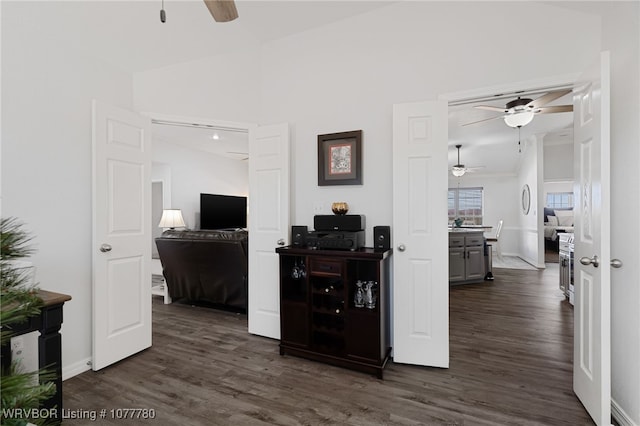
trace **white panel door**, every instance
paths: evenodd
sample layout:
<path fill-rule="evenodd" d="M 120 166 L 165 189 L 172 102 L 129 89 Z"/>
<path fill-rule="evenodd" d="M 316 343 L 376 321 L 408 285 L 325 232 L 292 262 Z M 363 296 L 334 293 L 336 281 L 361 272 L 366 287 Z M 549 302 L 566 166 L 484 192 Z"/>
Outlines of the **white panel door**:
<path fill-rule="evenodd" d="M 394 105 L 393 126 L 393 237 L 394 244 L 393 315 L 393 354 L 394 362 L 447 368 L 449 364 L 449 301 L 447 211 L 447 140 L 448 128 L 447 103 L 443 101 Z"/>
<path fill-rule="evenodd" d="M 151 273 L 150 269 L 151 249 L 151 143 L 150 120 L 134 113 L 94 101 L 92 113 L 93 143 L 93 355 L 92 369 L 98 370 L 151 346 Z"/>
<path fill-rule="evenodd" d="M 574 92 L 574 169 L 579 173 L 574 186 L 575 202 L 575 257 L 574 274 L 575 296 L 574 321 L 574 391 L 596 423 L 600 425 L 609 425 L 611 409 L 610 346 L 610 179 L 609 53 L 605 52 L 595 66 L 584 74 Z"/>
<path fill-rule="evenodd" d="M 262 126 L 250 130 L 249 139 L 249 260 L 248 331 L 253 334 L 280 339 L 279 269 L 279 258 L 275 252 L 276 246 L 287 244 L 289 232 L 290 200 L 289 185 L 290 168 L 289 161 L 289 129 L 287 123 L 278 125 Z"/>

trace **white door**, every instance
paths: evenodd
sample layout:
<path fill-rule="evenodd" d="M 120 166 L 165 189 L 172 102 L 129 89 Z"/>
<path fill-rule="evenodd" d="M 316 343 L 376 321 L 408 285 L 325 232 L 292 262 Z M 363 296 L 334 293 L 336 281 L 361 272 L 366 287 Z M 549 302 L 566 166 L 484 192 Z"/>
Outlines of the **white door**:
<path fill-rule="evenodd" d="M 393 362 L 449 368 L 449 293 L 448 270 L 447 195 L 447 155 L 448 113 L 446 101 L 394 105 L 393 122 L 393 239 L 394 243 L 393 318 Z"/>
<path fill-rule="evenodd" d="M 151 346 L 152 335 L 151 314 L 151 274 L 150 269 L 151 247 L 151 146 L 150 120 L 134 113 L 94 101 L 92 110 L 93 142 L 93 239 L 92 247 L 93 265 L 93 370 L 98 370 Z"/>
<path fill-rule="evenodd" d="M 610 195 L 609 76 L 609 56 L 606 52 L 601 55 L 599 63 L 583 75 L 574 93 L 574 169 L 578 174 L 574 185 L 575 203 L 575 258 L 574 273 L 575 295 L 574 322 L 574 391 L 596 423 L 600 425 L 609 425 L 611 401 L 610 388 Z"/>
<path fill-rule="evenodd" d="M 248 307 L 248 331 L 253 334 L 280 339 L 279 269 L 279 258 L 275 251 L 277 245 L 286 245 L 289 238 L 290 195 L 289 190 L 289 129 L 287 123 L 277 125 L 263 126 L 251 129 L 249 133 L 249 284 Z"/>

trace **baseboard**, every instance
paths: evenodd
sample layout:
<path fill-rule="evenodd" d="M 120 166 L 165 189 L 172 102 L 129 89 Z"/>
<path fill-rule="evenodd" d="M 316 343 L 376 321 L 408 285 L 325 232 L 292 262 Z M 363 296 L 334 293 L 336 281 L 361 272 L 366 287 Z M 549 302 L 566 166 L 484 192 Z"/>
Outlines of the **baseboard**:
<path fill-rule="evenodd" d="M 75 376 L 91 369 L 91 364 L 90 366 L 91 358 L 89 357 L 85 359 L 68 366 L 62 368 L 62 381 L 66 380 Z"/>
<path fill-rule="evenodd" d="M 611 409 L 612 417 L 618 422 L 620 426 L 638 426 L 630 417 L 620 406 L 612 397 L 611 404 Z"/>

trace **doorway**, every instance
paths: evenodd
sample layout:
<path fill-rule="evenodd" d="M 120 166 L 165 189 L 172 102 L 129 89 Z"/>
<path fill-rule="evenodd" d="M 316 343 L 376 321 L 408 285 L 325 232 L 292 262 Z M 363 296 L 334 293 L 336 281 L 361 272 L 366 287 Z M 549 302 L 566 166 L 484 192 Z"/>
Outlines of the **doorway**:
<path fill-rule="evenodd" d="M 164 208 L 181 209 L 187 229 L 200 229 L 200 193 L 247 196 L 249 183 L 248 168 L 248 125 L 241 123 L 231 123 L 199 119 L 189 119 L 178 117 L 158 117 L 154 115 L 152 121 L 153 155 L 154 169 L 170 180 L 166 193 L 169 197 L 169 205 Z"/>

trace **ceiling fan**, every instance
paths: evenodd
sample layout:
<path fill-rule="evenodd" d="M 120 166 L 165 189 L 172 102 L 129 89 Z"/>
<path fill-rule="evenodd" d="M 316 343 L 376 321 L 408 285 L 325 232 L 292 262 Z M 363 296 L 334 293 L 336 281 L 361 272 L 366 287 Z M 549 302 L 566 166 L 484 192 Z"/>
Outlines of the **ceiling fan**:
<path fill-rule="evenodd" d="M 234 0 L 203 0 L 210 12 L 216 22 L 229 22 L 235 20 L 239 16 L 235 5 Z M 164 9 L 164 0 L 162 0 L 162 7 L 160 13 L 160 19 L 162 23 L 166 23 L 166 13 Z"/>
<path fill-rule="evenodd" d="M 547 93 L 537 99 L 523 98 L 519 97 L 507 103 L 504 108 L 492 106 L 482 105 L 473 106 L 475 108 L 503 113 L 501 115 L 481 120 L 463 124 L 463 126 L 489 121 L 499 118 L 503 118 L 506 124 L 510 127 L 521 127 L 530 123 L 536 114 L 560 113 L 573 111 L 573 105 L 545 106 L 545 105 L 571 92 L 571 88 Z"/>
<path fill-rule="evenodd" d="M 238 17 L 238 13 L 235 5 L 234 0 L 203 0 L 210 12 L 216 22 L 229 22 L 234 20 Z"/>
<path fill-rule="evenodd" d="M 466 168 L 460 161 L 460 149 L 462 145 L 458 144 L 454 146 L 457 148 L 458 152 L 458 159 L 457 164 L 454 165 L 451 169 L 452 175 L 457 177 L 461 177 L 462 176 L 467 172 L 473 172 L 479 169 L 481 169 L 485 167 L 483 166 Z"/>

